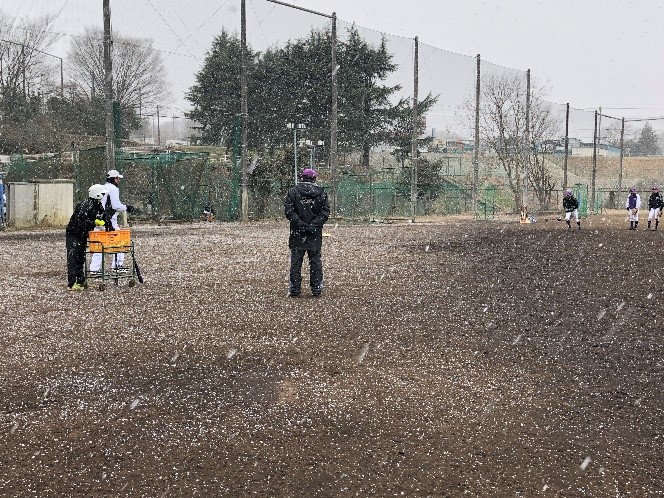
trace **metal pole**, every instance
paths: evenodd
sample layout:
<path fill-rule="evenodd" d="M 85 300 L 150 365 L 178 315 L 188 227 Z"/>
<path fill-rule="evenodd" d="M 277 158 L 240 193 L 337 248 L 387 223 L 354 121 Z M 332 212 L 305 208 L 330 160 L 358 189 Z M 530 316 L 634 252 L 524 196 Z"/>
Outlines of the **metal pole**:
<path fill-rule="evenodd" d="M 477 210 L 479 174 L 479 154 L 480 132 L 479 128 L 480 114 L 480 94 L 481 88 L 480 84 L 481 59 L 479 53 L 477 56 L 476 83 L 476 93 L 475 98 L 476 102 L 475 117 L 475 130 L 474 145 L 473 168 L 473 211 L 476 212 Z"/>
<path fill-rule="evenodd" d="M 157 104 L 157 145 L 160 145 L 160 114 L 159 107 Z"/>
<path fill-rule="evenodd" d="M 568 166 L 569 144 L 569 111 L 570 107 L 568 102 L 566 106 L 565 137 L 565 152 L 563 172 L 563 191 L 567 190 L 568 176 Z"/>
<path fill-rule="evenodd" d="M 602 109 L 600 105 L 598 113 L 597 139 L 597 142 L 598 148 L 601 148 L 601 129 L 602 113 Z"/>
<path fill-rule="evenodd" d="M 242 126 L 242 150 L 241 159 L 242 175 L 241 214 L 243 222 L 248 222 L 248 196 L 247 173 L 247 139 L 248 117 L 248 100 L 247 77 L 247 59 L 246 36 L 246 0 L 242 0 L 241 3 L 241 104 Z"/>
<path fill-rule="evenodd" d="M 522 213 L 525 217 L 527 215 L 527 211 L 529 184 L 529 171 L 530 149 L 530 104 L 531 82 L 531 78 L 530 69 L 528 69 L 526 75 L 526 81 L 527 85 L 526 90 L 525 126 L 525 131 L 524 135 L 525 143 L 524 174 L 523 192 Z"/>
<path fill-rule="evenodd" d="M 112 72 L 111 49 L 112 44 L 111 35 L 111 23 L 110 0 L 103 0 L 104 36 L 103 34 L 104 54 L 105 88 L 106 110 L 106 158 L 107 170 L 111 170 L 115 169 L 114 122 L 113 115 L 113 85 Z"/>
<path fill-rule="evenodd" d="M 26 94 L 26 67 L 24 49 L 25 48 L 22 44 L 21 50 L 21 54 L 22 74 L 22 85 L 23 95 L 25 98 Z"/>
<path fill-rule="evenodd" d="M 417 196 L 417 159 L 418 120 L 419 122 L 418 113 L 418 37 L 414 37 L 414 90 L 413 95 L 412 124 L 413 127 L 411 145 L 411 221 L 415 223 Z"/>
<path fill-rule="evenodd" d="M 624 171 L 623 168 L 624 146 L 624 139 L 625 121 L 624 116 L 621 120 L 621 124 L 620 147 L 620 164 L 618 182 L 618 194 L 619 196 L 622 190 L 623 175 Z"/>
<path fill-rule="evenodd" d="M 330 128 L 330 170 L 332 186 L 332 216 L 336 218 L 337 212 L 337 188 L 338 156 L 338 129 L 338 108 L 337 61 L 336 57 L 337 45 L 337 29 L 336 22 L 337 20 L 336 13 L 332 13 L 332 39 L 331 68 L 331 105 Z"/>
<path fill-rule="evenodd" d="M 297 182 L 298 175 L 297 154 L 297 124 L 294 123 L 294 177 L 294 184 L 297 185 L 298 181 Z"/>
<path fill-rule="evenodd" d="M 64 59 L 60 58 L 60 67 L 61 85 L 61 89 L 60 87 L 61 92 L 60 93 L 62 98 L 64 99 L 64 86 L 63 67 L 63 60 Z"/>
<path fill-rule="evenodd" d="M 595 111 L 594 116 L 594 126 L 593 149 L 592 176 L 591 177 L 591 212 L 594 213 L 595 201 L 595 183 L 596 179 L 597 157 L 597 148 L 598 126 L 598 113 L 599 112 Z"/>

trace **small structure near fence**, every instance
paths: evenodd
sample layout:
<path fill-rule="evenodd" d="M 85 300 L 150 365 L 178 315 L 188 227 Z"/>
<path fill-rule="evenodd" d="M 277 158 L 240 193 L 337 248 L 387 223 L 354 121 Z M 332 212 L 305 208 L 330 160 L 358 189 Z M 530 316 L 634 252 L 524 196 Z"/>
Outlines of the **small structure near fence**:
<path fill-rule="evenodd" d="M 69 180 L 56 179 L 54 180 L 35 180 L 28 182 L 11 182 L 7 184 L 8 189 L 7 202 L 7 224 L 12 227 L 19 228 L 27 228 L 39 226 L 59 227 L 67 225 L 73 209 L 73 181 Z"/>

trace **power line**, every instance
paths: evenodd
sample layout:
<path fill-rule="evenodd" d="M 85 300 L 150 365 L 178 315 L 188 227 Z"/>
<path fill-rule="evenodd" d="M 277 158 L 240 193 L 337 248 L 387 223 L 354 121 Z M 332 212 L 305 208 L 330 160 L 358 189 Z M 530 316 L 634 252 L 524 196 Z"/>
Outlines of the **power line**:
<path fill-rule="evenodd" d="M 157 14 L 176 37 L 184 47 L 191 56 L 193 58 L 197 61 L 199 61 L 199 59 L 195 56 L 194 56 L 175 30 L 174 30 L 154 5 L 151 0 L 147 1 Z"/>

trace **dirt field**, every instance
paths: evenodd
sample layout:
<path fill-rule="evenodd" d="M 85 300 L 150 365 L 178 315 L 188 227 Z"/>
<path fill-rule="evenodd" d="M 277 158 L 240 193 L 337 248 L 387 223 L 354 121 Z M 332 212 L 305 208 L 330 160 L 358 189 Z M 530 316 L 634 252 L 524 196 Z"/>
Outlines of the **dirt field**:
<path fill-rule="evenodd" d="M 133 235 L 146 284 L 73 293 L 65 290 L 64 231 L 0 232 L 0 496 L 85 497 L 239 496 L 282 497 L 389 496 L 477 496 L 652 497 L 664 495 L 663 303 L 662 254 L 664 231 L 627 231 L 623 213 L 584 220 L 583 230 L 568 232 L 564 223 L 550 220 L 522 226 L 512 220 L 485 222 L 454 220 L 436 223 L 354 226 L 330 223 L 324 245 L 325 289 L 323 297 L 287 298 L 287 223 L 203 224 L 134 227 Z"/>

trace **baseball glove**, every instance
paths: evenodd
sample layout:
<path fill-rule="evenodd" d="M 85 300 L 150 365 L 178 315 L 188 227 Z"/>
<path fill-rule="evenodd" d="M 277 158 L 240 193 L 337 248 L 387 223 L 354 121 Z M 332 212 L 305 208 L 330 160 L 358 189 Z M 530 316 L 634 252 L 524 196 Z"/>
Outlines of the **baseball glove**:
<path fill-rule="evenodd" d="M 634 208 L 631 211 L 632 215 L 636 215 L 638 213 L 638 209 Z"/>

